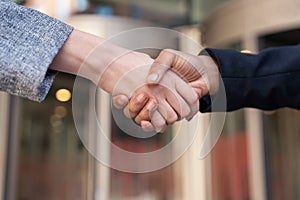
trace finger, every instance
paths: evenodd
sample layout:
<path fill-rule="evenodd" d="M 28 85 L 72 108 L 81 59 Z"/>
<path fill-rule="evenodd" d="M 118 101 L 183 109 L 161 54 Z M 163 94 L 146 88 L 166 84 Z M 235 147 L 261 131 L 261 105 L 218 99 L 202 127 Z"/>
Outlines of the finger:
<path fill-rule="evenodd" d="M 174 110 L 177 114 L 177 120 L 179 116 L 179 118 L 183 118 L 187 117 L 190 113 L 191 109 L 190 110 L 190 105 L 192 105 L 192 103 L 188 103 L 184 98 L 192 98 L 187 95 L 194 95 L 191 87 L 183 81 L 173 72 L 169 71 L 167 75 L 168 77 L 169 75 L 173 76 L 173 79 L 171 80 L 177 79 L 180 81 L 180 85 L 176 85 L 176 81 L 172 87 L 175 87 L 175 89 L 168 87 L 167 82 L 163 82 L 166 81 L 163 79 L 161 85 L 167 88 L 168 88 L 164 93 L 168 105 L 165 107 L 169 109 L 168 106 L 169 104 L 172 108 L 172 110 Z M 184 94 L 180 94 L 177 90 L 176 87 L 180 87 L 180 91 L 181 90 L 187 90 L 187 91 L 184 91 Z M 185 95 L 188 97 L 186 97 L 182 96 Z M 184 88 L 182 89 L 181 88 L 182 86 Z M 191 92 L 187 92 L 189 90 Z M 195 103 L 195 102 L 196 101 L 192 102 Z"/>
<path fill-rule="evenodd" d="M 152 123 L 154 127 L 156 132 L 162 132 L 166 129 L 167 125 L 165 120 L 163 116 L 158 112 L 158 110 L 154 111 L 151 117 L 151 123 Z"/>
<path fill-rule="evenodd" d="M 197 101 L 193 104 L 192 104 L 190 108 L 191 108 L 191 112 L 190 113 L 186 118 L 188 121 L 192 120 L 192 119 L 199 111 L 199 101 Z"/>
<path fill-rule="evenodd" d="M 147 104 L 144 107 L 135 117 L 135 121 L 137 124 L 141 124 L 141 121 L 150 121 L 152 113 L 157 109 L 157 104 L 155 100 L 151 99 L 152 100 L 149 100 Z"/>
<path fill-rule="evenodd" d="M 160 113 L 167 123 L 168 124 L 172 124 L 178 120 L 178 116 L 176 110 L 174 110 L 174 108 L 166 101 L 160 101 L 159 104 L 158 109 L 159 113 Z M 176 104 L 175 107 L 178 107 L 179 107 L 179 111 L 180 110 L 180 106 L 181 105 L 177 106 L 177 103 L 174 104 Z"/>
<path fill-rule="evenodd" d="M 174 62 L 174 58 L 175 58 L 174 54 L 172 53 L 168 50 L 163 50 L 155 60 L 151 67 L 149 71 L 149 74 L 147 78 L 147 83 L 150 84 L 155 84 L 159 83 L 164 75 L 168 69 L 172 67 L 172 63 Z"/>
<path fill-rule="evenodd" d="M 149 121 L 141 121 L 141 125 L 142 129 L 146 132 L 151 132 L 155 130 L 155 129 L 151 122 Z"/>
<path fill-rule="evenodd" d="M 185 82 L 181 79 L 176 79 L 176 81 L 175 88 L 179 95 L 190 105 L 191 105 L 198 100 L 198 96 L 197 94 L 190 85 Z M 174 72 L 169 72 L 172 73 Z"/>
<path fill-rule="evenodd" d="M 130 115 L 129 108 L 128 104 L 123 110 L 123 112 L 126 117 L 131 119 L 132 117 Z"/>
<path fill-rule="evenodd" d="M 128 104 L 129 100 L 127 96 L 125 95 L 116 95 L 118 96 L 114 96 L 113 99 L 113 104 L 117 109 L 121 109 L 123 108 Z"/>
<path fill-rule="evenodd" d="M 130 100 L 128 106 L 129 116 L 132 118 L 136 117 L 143 109 L 147 103 L 149 99 L 149 95 L 146 93 L 141 93 L 137 95 L 134 95 Z"/>
<path fill-rule="evenodd" d="M 188 84 L 193 88 L 193 90 L 196 92 L 197 98 L 198 99 L 202 98 L 203 96 L 208 94 L 209 92 L 208 85 L 204 78 L 202 78 L 196 81 L 194 81 Z"/>

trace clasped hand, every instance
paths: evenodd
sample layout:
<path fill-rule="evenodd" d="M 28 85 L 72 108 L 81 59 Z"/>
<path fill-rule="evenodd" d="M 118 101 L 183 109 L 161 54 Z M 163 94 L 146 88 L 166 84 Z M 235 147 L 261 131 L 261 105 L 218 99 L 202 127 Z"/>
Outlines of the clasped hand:
<path fill-rule="evenodd" d="M 152 64 L 150 70 L 141 70 L 135 75 L 141 75 L 138 77 L 146 77 L 140 74 L 150 71 L 142 87 L 135 88 L 135 90 L 130 96 L 116 92 L 113 93 L 113 99 L 114 105 L 118 108 L 123 108 L 126 116 L 135 120 L 136 123 L 141 125 L 144 131 L 149 131 L 164 132 L 167 126 L 179 120 L 184 119 L 190 120 L 199 110 L 199 99 L 210 92 L 211 93 L 215 93 L 218 89 L 218 83 L 219 77 L 216 65 L 212 59 L 208 56 L 196 56 L 173 50 L 167 49 L 169 50 L 163 50 Z M 119 85 L 123 85 L 124 81 L 120 81 Z M 129 77 L 133 77 L 133 74 L 128 74 Z"/>
<path fill-rule="evenodd" d="M 173 50 L 163 50 L 158 57 L 154 60 L 148 55 L 143 53 L 132 51 L 109 42 L 102 38 L 75 29 L 71 34 L 51 64 L 50 69 L 77 75 L 88 79 L 95 83 L 98 87 L 113 95 L 114 104 L 118 108 L 124 108 L 125 115 L 134 119 L 146 131 L 156 130 L 158 132 L 163 132 L 169 124 L 181 119 L 190 119 L 199 111 L 199 103 L 198 99 L 207 94 L 216 92 L 218 89 L 219 76 L 216 64 L 210 56 L 196 56 Z"/>

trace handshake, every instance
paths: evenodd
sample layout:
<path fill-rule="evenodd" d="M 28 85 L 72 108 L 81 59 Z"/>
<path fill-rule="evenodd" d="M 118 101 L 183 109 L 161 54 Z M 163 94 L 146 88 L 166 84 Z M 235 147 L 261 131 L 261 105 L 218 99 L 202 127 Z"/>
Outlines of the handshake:
<path fill-rule="evenodd" d="M 219 74 L 218 67 L 212 58 L 206 55 L 198 56 L 193 55 L 170 49 L 166 49 L 161 51 L 158 57 L 154 60 L 145 54 L 132 51 L 120 57 L 109 65 L 101 77 L 98 86 L 105 89 L 110 84 L 110 89 L 106 89 L 109 93 L 113 95 L 113 103 L 117 109 L 124 109 L 124 114 L 129 118 L 134 119 L 137 124 L 141 125 L 142 129 L 147 132 L 153 131 L 160 132 L 164 132 L 168 125 L 172 124 L 179 120 L 184 119 L 190 120 L 199 110 L 199 99 L 208 94 L 214 94 L 218 91 L 219 83 Z"/>
<path fill-rule="evenodd" d="M 86 78 L 92 81 L 100 88 L 112 95 L 114 104 L 119 109 L 123 108 L 126 116 L 133 119 L 146 131 L 164 132 L 167 126 L 179 120 L 184 119 L 190 120 L 199 110 L 199 99 L 208 94 L 216 94 L 219 88 L 219 73 L 218 66 L 210 56 L 204 55 L 197 56 L 170 49 L 162 50 L 158 57 L 154 61 L 148 54 L 133 51 L 117 46 L 106 41 L 102 38 L 76 30 L 74 30 L 52 63 L 50 69 L 78 75 Z"/>

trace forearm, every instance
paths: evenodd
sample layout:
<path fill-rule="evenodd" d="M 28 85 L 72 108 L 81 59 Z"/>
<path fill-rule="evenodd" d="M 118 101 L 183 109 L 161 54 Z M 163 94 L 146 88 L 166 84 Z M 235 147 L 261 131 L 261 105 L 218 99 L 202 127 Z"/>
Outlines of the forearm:
<path fill-rule="evenodd" d="M 66 42 L 57 55 L 50 66 L 50 69 L 81 76 L 90 80 L 108 93 L 112 94 L 116 88 L 119 81 L 122 77 L 123 79 L 122 85 L 118 85 L 119 89 L 115 92 L 119 92 L 128 95 L 133 88 L 143 83 L 147 74 L 147 70 L 152 62 L 152 60 L 148 55 L 132 51 L 112 44 L 100 37 L 76 30 L 74 30 L 70 35 Z M 138 70 L 139 67 L 144 67 L 144 70 Z"/>
<path fill-rule="evenodd" d="M 49 68 L 58 71 L 82 76 L 92 81 L 97 85 L 99 81 L 99 76 L 104 73 L 105 69 L 110 62 L 114 59 L 113 56 L 119 56 L 125 53 L 126 50 L 116 46 L 108 43 L 103 38 L 84 32 L 75 29 L 70 35 L 66 42 L 54 59 Z M 94 55 L 97 53 L 99 55 Z"/>
<path fill-rule="evenodd" d="M 35 10 L 17 5 L 10 0 L 2 1 L 0 3 L 0 31 L 1 35 L 0 40 L 0 90 L 15 95 L 28 98 L 35 101 L 42 101 L 46 96 L 51 86 L 55 76 L 55 72 L 47 70 L 50 64 L 66 40 L 73 29 L 72 27 Z"/>
<path fill-rule="evenodd" d="M 81 64 L 83 64 L 88 55 L 96 46 L 102 42 L 100 38 L 89 35 L 77 30 L 73 30 L 69 37 L 54 59 L 49 67 L 49 69 L 72 74 L 76 75 L 78 72 L 80 68 Z"/>
<path fill-rule="evenodd" d="M 241 108 L 248 107 L 270 110 L 282 107 L 300 108 L 300 92 L 297 86 L 300 84 L 300 57 L 298 53 L 300 50 L 300 46 L 291 46 L 285 47 L 268 49 L 256 55 L 249 54 L 245 54 L 232 50 L 208 49 L 209 54 L 215 59 L 219 66 L 220 72 L 225 88 L 227 99 L 227 112 Z M 200 112 L 210 111 L 209 107 L 210 103 L 208 103 L 208 106 L 203 106 Z M 200 102 L 204 105 L 207 101 L 208 97 L 204 97 Z"/>

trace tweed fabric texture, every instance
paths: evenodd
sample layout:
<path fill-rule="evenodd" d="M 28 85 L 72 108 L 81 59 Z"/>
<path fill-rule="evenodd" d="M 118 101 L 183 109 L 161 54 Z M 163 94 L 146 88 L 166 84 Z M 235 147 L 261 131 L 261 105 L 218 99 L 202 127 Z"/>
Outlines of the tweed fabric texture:
<path fill-rule="evenodd" d="M 48 69 L 49 66 L 69 36 L 73 29 L 74 28 L 58 20 L 35 10 L 18 5 L 9 0 L 0 0 L 0 91 L 4 91 L 11 94 L 27 98 L 36 101 L 42 101 L 46 96 L 54 80 L 56 72 Z"/>

